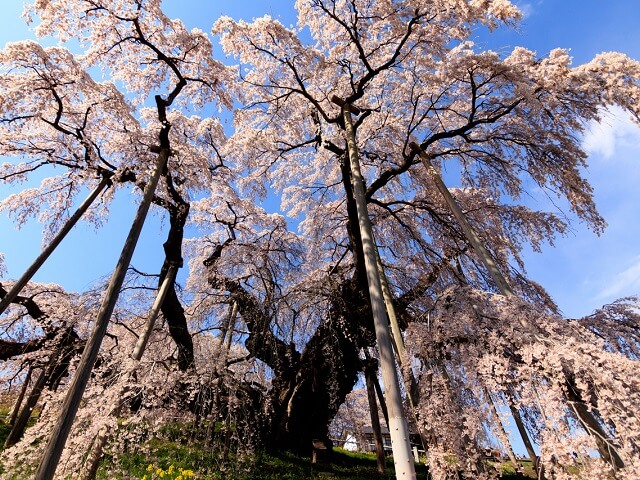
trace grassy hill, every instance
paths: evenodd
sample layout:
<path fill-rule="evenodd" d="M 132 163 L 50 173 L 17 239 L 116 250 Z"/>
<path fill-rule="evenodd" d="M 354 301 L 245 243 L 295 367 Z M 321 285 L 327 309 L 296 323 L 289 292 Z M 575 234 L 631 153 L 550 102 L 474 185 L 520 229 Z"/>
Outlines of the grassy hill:
<path fill-rule="evenodd" d="M 339 449 L 335 449 L 329 462 L 313 465 L 309 457 L 301 457 L 287 453 L 275 456 L 262 453 L 236 461 L 232 459 L 222 462 L 217 454 L 205 456 L 187 446 L 177 445 L 170 449 L 156 444 L 154 449 L 147 451 L 144 455 L 136 454 L 120 458 L 117 463 L 109 459 L 104 462 L 99 475 L 101 479 L 127 480 L 131 479 L 152 480 L 158 479 L 169 480 L 186 480 L 190 478 L 206 480 L 232 479 L 237 480 L 307 480 L 311 479 L 324 480 L 388 480 L 395 479 L 392 458 L 387 458 L 387 474 L 377 473 L 375 455 L 366 453 L 352 453 Z M 524 475 L 516 474 L 511 464 L 504 464 L 502 479 L 516 480 L 536 479 L 529 467 Z M 416 466 L 418 480 L 428 480 L 428 469 L 423 463 Z"/>

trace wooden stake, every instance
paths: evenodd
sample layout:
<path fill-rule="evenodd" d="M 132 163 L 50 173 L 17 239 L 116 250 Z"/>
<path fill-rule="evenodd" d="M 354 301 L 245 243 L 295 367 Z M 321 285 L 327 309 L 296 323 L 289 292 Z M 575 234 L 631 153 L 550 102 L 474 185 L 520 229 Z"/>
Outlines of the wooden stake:
<path fill-rule="evenodd" d="M 19 394 L 14 404 L 9 420 L 8 424 L 13 427 L 15 423 L 19 413 L 25 395 L 29 385 L 33 369 L 31 366 L 28 369 L 27 374 L 20 389 Z"/>
<path fill-rule="evenodd" d="M 498 410 L 491 394 L 484 386 L 483 388 L 484 392 L 496 421 L 495 423 L 499 432 L 499 440 L 507 451 L 507 453 L 516 470 L 519 471 L 523 468 L 518 460 L 513 450 L 507 431 L 502 423 L 501 416 Z"/>
<path fill-rule="evenodd" d="M 409 146 L 417 153 L 428 173 L 445 200 L 462 229 L 469 242 L 485 267 L 501 293 L 506 297 L 515 297 L 513 290 L 506 279 L 499 270 L 493 258 L 484 245 L 475 231 L 468 222 L 464 214 L 451 194 L 439 175 L 430 162 L 430 158 L 416 143 L 412 142 Z"/>
<path fill-rule="evenodd" d="M 135 362 L 124 374 L 130 379 L 132 374 L 142 357 L 147 345 L 166 294 L 169 289 L 174 282 L 178 267 L 175 263 L 171 263 L 165 276 L 160 285 L 143 329 L 131 355 Z M 98 433 L 93 443 L 93 447 L 88 454 L 85 471 L 82 477 L 85 480 L 91 480 L 95 479 L 103 452 L 111 435 L 111 426 L 105 425 Z M 126 390 L 121 389 L 117 396 L 117 403 L 114 409 L 108 414 L 115 417 L 119 416 L 123 403 L 121 400 Z"/>
<path fill-rule="evenodd" d="M 377 467 L 377 471 L 382 474 L 384 474 L 386 470 L 386 463 L 383 440 L 378 412 L 378 406 L 376 400 L 376 395 L 373 378 L 377 375 L 377 362 L 370 362 L 366 364 L 364 369 L 366 385 L 372 428 L 372 432 L 376 451 Z"/>
<path fill-rule="evenodd" d="M 437 172 L 433 167 L 430 161 L 430 157 L 414 142 L 409 145 L 417 154 L 462 228 L 465 235 L 497 286 L 502 295 L 508 298 L 517 297 L 507 280 L 500 271 L 491 255 L 482 243 L 476 233 L 466 219 L 462 211 Z M 586 407 L 582 408 L 584 404 L 581 399 L 567 398 L 586 431 L 595 437 L 601 457 L 616 468 L 622 468 L 624 464 L 617 452 L 615 447 L 608 442 L 606 435 L 595 416 Z M 528 452 L 533 461 L 537 464 L 535 453 L 517 408 L 509 401 L 509 407 Z M 521 326 L 529 331 L 533 327 L 525 319 L 519 319 Z M 569 397 L 574 391 L 569 388 Z M 542 470 L 537 470 L 542 476 Z"/>
<path fill-rule="evenodd" d="M 148 315 L 147 321 L 141 334 L 137 341 L 132 354 L 132 358 L 137 361 L 141 359 L 153 329 L 156 320 L 161 308 L 162 304 L 169 289 L 174 282 L 177 271 L 177 267 L 174 263 L 170 264 L 167 272 L 160 286 L 151 309 Z"/>
<path fill-rule="evenodd" d="M 409 146 L 417 153 L 425 168 L 449 207 L 462 229 L 467 239 L 494 281 L 502 295 L 508 298 L 516 298 L 515 293 L 506 279 L 499 270 L 493 258 L 486 248 L 473 228 L 468 222 L 464 214 L 451 194 L 439 174 L 432 165 L 429 157 L 416 143 L 412 142 Z M 524 444 L 527 451 L 535 465 L 537 465 L 536 458 L 537 458 L 530 439 L 517 409 L 510 400 L 508 403 L 510 411 L 515 421 Z M 529 329 L 529 324 L 522 319 L 520 322 L 523 327 Z"/>

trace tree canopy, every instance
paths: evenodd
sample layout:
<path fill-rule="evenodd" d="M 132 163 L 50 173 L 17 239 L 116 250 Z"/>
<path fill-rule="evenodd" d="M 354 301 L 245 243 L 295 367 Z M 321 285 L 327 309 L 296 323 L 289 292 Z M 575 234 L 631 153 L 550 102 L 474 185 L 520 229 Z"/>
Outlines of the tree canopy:
<path fill-rule="evenodd" d="M 38 35 L 60 39 L 55 47 L 29 41 L 8 44 L 0 53 L 0 154 L 9 158 L 0 171 L 0 182 L 28 186 L 0 201 L 0 209 L 21 225 L 35 217 L 46 226 L 45 241 L 62 228 L 81 197 L 107 177 L 109 186 L 83 218 L 98 225 L 109 220 L 112 202 L 120 190 L 142 195 L 160 155 L 167 155 L 151 203 L 168 225 L 161 258 L 151 273 L 130 267 L 58 471 L 92 476 L 104 447 L 117 457 L 129 442 L 143 442 L 170 419 L 193 423 L 195 434 L 219 447 L 217 453 L 267 448 L 309 451 L 313 439 L 330 437 L 329 425 L 375 353 L 375 337 L 343 117 L 334 97 L 353 107 L 355 132 L 365 184 L 365 197 L 382 267 L 408 352 L 399 359 L 407 385 L 418 383 L 409 411 L 425 442 L 434 479 L 454 473 L 479 478 L 495 475 L 481 465 L 482 450 L 495 437 L 507 448 L 502 415 L 509 412 L 537 446 L 540 464 L 551 478 L 567 478 L 587 467 L 593 478 L 640 476 L 637 378 L 639 313 L 637 299 L 622 299 L 581 320 L 564 319 L 543 287 L 527 278 L 522 252 L 527 245 L 536 250 L 570 228 L 559 212 L 534 210 L 525 200 L 534 188 L 563 201 L 597 234 L 605 227 L 584 172 L 588 160 L 580 137 L 590 121 L 602 119 L 603 109 L 617 104 L 640 123 L 640 63 L 620 53 L 603 53 L 584 65 L 573 66 L 568 50 L 555 49 L 546 58 L 519 46 L 506 53 L 479 49 L 470 39 L 475 28 L 497 29 L 517 25 L 522 13 L 507 0 L 433 0 L 427 1 L 297 0 L 298 26 L 292 29 L 267 16 L 248 22 L 219 17 L 209 35 L 164 15 L 159 0 L 47 0 L 30 3 L 25 10 Z M 11 393 L 24 384 L 25 400 L 15 393 L 17 418 L 2 458 L 7 473 L 30 468 L 42 449 L 35 440 L 49 437 L 100 306 L 105 281 L 80 294 L 30 281 L 0 317 L 4 386 Z M 142 358 L 131 358 L 156 292 L 166 278 L 167 292 L 158 300 L 161 316 Z M 452 198 L 486 250 L 483 257 L 436 185 L 444 177 Z M 513 294 L 506 294 L 485 264 L 492 261 Z M 45 404 L 35 427 L 23 431 L 36 403 Z M 4 298 L 16 279 L 2 279 L 0 296 Z M 217 58 L 211 38 L 217 38 L 227 58 Z M 265 198 L 278 197 L 280 212 L 265 206 Z M 174 278 L 177 269 L 186 270 L 184 285 Z"/>

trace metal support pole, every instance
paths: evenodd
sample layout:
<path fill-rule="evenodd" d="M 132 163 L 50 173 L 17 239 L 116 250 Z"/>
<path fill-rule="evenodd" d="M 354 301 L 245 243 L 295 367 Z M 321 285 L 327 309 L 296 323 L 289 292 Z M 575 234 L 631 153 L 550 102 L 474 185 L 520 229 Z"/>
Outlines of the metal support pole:
<path fill-rule="evenodd" d="M 341 107 L 344 120 L 353 191 L 357 208 L 357 214 L 362 243 L 373 318 L 388 409 L 390 433 L 396 474 L 396 479 L 416 479 L 416 475 L 407 422 L 404 414 L 397 372 L 395 366 L 394 355 L 383 294 L 379 277 L 371 224 L 369 219 L 362 176 L 359 163 L 359 157 L 351 115 L 352 110 L 357 114 L 359 110 L 335 96 L 331 100 Z"/>

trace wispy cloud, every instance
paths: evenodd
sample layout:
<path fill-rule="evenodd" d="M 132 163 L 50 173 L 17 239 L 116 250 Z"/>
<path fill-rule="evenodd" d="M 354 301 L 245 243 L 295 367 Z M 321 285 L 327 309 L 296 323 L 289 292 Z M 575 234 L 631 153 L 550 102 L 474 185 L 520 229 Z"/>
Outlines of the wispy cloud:
<path fill-rule="evenodd" d="M 601 300 L 606 298 L 614 299 L 622 296 L 640 293 L 640 255 L 631 260 L 632 262 L 631 266 L 614 276 L 609 286 L 600 292 L 596 297 Z"/>
<path fill-rule="evenodd" d="M 521 12 L 523 16 L 523 18 L 527 18 L 531 16 L 534 10 L 534 8 L 532 4 L 527 2 L 516 2 L 516 5 Z"/>
<path fill-rule="evenodd" d="M 601 122 L 591 122 L 584 136 L 582 146 L 589 155 L 598 154 L 607 159 L 611 158 L 616 154 L 616 150 L 621 146 L 635 146 L 640 147 L 640 127 L 630 118 L 629 114 L 619 107 L 615 106 L 604 112 Z"/>
<path fill-rule="evenodd" d="M 538 7 L 543 4 L 544 0 L 538 0 L 533 2 L 517 0 L 513 2 L 518 8 L 522 14 L 525 19 L 530 17 L 536 13 Z"/>

